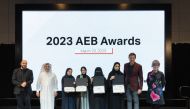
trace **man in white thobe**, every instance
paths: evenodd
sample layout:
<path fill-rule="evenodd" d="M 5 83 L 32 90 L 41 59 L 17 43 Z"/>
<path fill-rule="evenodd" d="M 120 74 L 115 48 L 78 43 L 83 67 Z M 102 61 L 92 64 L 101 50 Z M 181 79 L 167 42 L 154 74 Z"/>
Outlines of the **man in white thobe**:
<path fill-rule="evenodd" d="M 37 83 L 37 87 L 36 96 L 39 97 L 40 97 L 40 108 L 43 109 L 54 109 L 54 104 L 55 96 L 57 96 L 57 78 L 55 74 L 53 73 L 52 72 L 51 64 L 47 63 L 46 63 L 42 65 L 41 71 L 38 78 Z"/>

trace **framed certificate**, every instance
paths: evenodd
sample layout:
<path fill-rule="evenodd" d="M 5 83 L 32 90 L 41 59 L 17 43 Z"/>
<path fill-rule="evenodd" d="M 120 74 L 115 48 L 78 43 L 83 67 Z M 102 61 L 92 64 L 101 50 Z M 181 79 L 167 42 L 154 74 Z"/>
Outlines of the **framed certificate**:
<path fill-rule="evenodd" d="M 105 93 L 105 86 L 93 86 L 93 93 L 96 94 L 101 94 Z"/>
<path fill-rule="evenodd" d="M 75 80 L 72 78 L 64 78 L 64 92 L 75 92 L 75 83 L 74 85 Z"/>
<path fill-rule="evenodd" d="M 104 77 L 102 76 L 94 76 L 93 79 L 93 93 L 96 94 L 101 94 L 105 93 L 105 84 Z"/>
<path fill-rule="evenodd" d="M 64 87 L 64 91 L 67 92 L 75 92 L 75 87 Z"/>
<path fill-rule="evenodd" d="M 124 76 L 122 75 L 115 75 L 115 78 L 112 83 L 113 93 L 125 93 L 124 80 Z"/>
<path fill-rule="evenodd" d="M 76 92 L 86 92 L 87 90 L 87 86 L 76 86 Z"/>
<path fill-rule="evenodd" d="M 124 85 L 115 85 L 111 86 L 113 87 L 113 93 L 125 93 L 125 89 Z"/>
<path fill-rule="evenodd" d="M 86 92 L 87 90 L 87 88 L 88 82 L 86 78 L 77 78 L 76 81 L 76 92 Z"/>

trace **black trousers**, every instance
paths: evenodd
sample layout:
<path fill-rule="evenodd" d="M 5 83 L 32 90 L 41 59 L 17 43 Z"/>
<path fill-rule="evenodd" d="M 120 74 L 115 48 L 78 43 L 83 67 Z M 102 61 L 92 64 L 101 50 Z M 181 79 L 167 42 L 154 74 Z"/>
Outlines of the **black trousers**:
<path fill-rule="evenodd" d="M 16 96 L 17 102 L 17 109 L 31 109 L 31 102 L 30 104 L 31 100 L 31 96 L 30 98 L 31 95 L 30 94 L 22 93 L 21 94 L 17 94 Z"/>

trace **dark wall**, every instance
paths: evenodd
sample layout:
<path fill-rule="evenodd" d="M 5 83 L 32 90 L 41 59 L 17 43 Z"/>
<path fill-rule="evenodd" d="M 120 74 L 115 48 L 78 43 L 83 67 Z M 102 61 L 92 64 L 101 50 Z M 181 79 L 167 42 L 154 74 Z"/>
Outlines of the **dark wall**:
<path fill-rule="evenodd" d="M 12 44 L 8 45 L 1 44 L 0 47 L 0 67 L 1 65 L 0 70 L 0 98 L 9 97 L 13 97 L 13 86 L 11 82 L 12 72 L 14 68 L 15 56 L 15 45 Z"/>
<path fill-rule="evenodd" d="M 173 44 L 172 47 L 172 74 L 171 72 L 169 76 L 168 74 L 167 82 L 166 95 L 170 98 L 178 98 L 179 96 L 179 87 L 183 85 L 187 85 L 190 86 L 190 63 L 190 44 Z M 11 82 L 12 72 L 16 65 L 15 64 L 15 45 L 13 44 L 9 44 L 11 45 L 0 45 L 0 63 L 1 67 L 0 83 L 0 98 L 9 98 L 14 97 L 13 92 L 13 86 Z"/>
<path fill-rule="evenodd" d="M 173 44 L 172 50 L 173 48 L 172 67 L 172 71 L 174 82 L 174 83 L 170 85 L 174 85 L 175 88 L 174 91 L 178 97 L 179 95 L 179 87 L 182 86 L 190 86 L 190 44 Z"/>

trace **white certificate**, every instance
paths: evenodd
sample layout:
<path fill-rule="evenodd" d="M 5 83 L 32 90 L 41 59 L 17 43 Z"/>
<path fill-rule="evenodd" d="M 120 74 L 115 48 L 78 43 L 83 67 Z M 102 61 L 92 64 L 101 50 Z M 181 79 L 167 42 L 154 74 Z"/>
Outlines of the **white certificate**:
<path fill-rule="evenodd" d="M 124 85 L 113 85 L 113 93 L 125 93 L 125 90 Z"/>
<path fill-rule="evenodd" d="M 100 94 L 105 93 L 105 87 L 103 86 L 94 86 L 93 89 L 94 94 Z"/>
<path fill-rule="evenodd" d="M 76 92 L 86 92 L 87 90 L 87 86 L 77 86 L 76 88 Z"/>
<path fill-rule="evenodd" d="M 64 87 L 64 91 L 67 92 L 75 92 L 75 88 L 73 87 Z"/>

